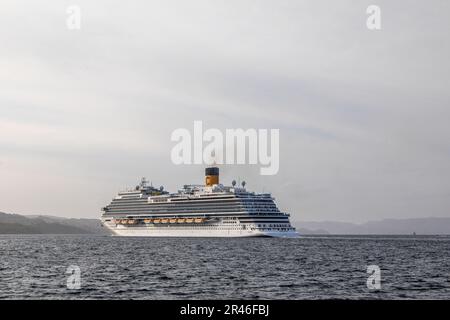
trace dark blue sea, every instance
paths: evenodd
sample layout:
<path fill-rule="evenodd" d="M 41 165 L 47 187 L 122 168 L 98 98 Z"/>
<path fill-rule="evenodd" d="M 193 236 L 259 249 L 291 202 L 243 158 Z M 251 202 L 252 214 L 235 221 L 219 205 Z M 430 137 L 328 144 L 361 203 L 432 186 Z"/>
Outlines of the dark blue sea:
<path fill-rule="evenodd" d="M 450 236 L 313 236 L 294 239 L 250 238 L 239 239 L 211 238 L 129 238 L 93 235 L 0 235 L 0 299 L 450 299 Z M 379 266 L 379 289 L 367 286 L 369 274 L 366 269 L 370 265 Z"/>

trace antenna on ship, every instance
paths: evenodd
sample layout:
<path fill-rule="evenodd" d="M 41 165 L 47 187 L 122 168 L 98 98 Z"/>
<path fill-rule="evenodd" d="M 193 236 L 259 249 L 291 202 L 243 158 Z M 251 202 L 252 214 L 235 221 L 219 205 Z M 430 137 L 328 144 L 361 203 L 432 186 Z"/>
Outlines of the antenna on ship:
<path fill-rule="evenodd" d="M 211 153 L 212 161 L 213 159 L 212 165 L 215 166 L 216 166 L 216 156 L 215 151 L 214 149 Z"/>
<path fill-rule="evenodd" d="M 142 177 L 140 184 L 141 187 L 145 187 L 146 186 L 148 182 L 145 177 Z"/>

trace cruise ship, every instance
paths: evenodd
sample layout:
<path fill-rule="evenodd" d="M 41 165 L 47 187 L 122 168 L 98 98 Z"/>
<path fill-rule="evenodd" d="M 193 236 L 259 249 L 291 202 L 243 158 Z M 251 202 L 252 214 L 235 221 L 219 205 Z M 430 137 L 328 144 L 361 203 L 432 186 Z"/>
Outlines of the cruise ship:
<path fill-rule="evenodd" d="M 281 212 L 274 203 L 274 198 L 269 193 L 258 193 L 247 191 L 244 182 L 239 187 L 234 180 L 231 186 L 225 186 L 219 183 L 219 167 L 206 167 L 205 172 L 205 185 L 186 185 L 176 193 L 168 193 L 163 187 L 157 188 L 148 185 L 144 177 L 135 189 L 121 192 L 105 207 L 101 218 L 103 226 L 111 230 L 114 235 L 123 236 L 169 237 L 297 237 L 298 233 L 290 223 L 288 213 Z"/>

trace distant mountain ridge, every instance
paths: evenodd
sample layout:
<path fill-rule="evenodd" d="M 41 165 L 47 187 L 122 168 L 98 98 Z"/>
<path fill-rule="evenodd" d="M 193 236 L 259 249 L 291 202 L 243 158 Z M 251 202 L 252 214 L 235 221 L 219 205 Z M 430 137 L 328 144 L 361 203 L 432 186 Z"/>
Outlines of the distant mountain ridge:
<path fill-rule="evenodd" d="M 108 232 L 101 226 L 99 219 L 76 219 L 41 215 L 25 216 L 17 214 L 8 214 L 0 211 L 0 234 L 103 234 Z"/>
<path fill-rule="evenodd" d="M 315 221 L 302 221 L 294 220 L 293 225 L 297 227 L 297 231 L 302 235 L 327 234 L 349 234 L 362 235 L 366 234 L 393 235 L 403 235 L 416 233 L 418 235 L 450 235 L 450 218 L 440 217 L 430 217 L 428 218 L 394 219 L 386 219 L 358 224 L 354 223 L 331 221 L 313 222 Z M 102 227 L 99 219 L 83 219 L 67 218 L 45 215 L 31 215 L 27 216 L 16 214 L 9 214 L 0 212 L 0 234 L 109 234 L 108 230 Z"/>
<path fill-rule="evenodd" d="M 358 224 L 354 223 L 330 221 L 317 222 L 307 221 L 294 221 L 293 224 L 299 228 L 304 228 L 310 230 L 325 230 L 330 234 L 362 234 L 397 235 L 412 234 L 416 233 L 418 235 L 450 235 L 450 218 L 442 217 L 430 217 L 428 218 L 392 219 L 385 219 Z"/>

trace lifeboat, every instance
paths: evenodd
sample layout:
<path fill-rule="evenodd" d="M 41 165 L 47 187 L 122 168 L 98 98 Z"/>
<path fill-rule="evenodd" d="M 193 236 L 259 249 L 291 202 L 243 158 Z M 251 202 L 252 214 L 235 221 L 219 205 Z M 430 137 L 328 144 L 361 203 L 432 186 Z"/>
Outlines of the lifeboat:
<path fill-rule="evenodd" d="M 152 221 L 156 224 L 161 222 L 161 219 L 155 219 Z"/>
<path fill-rule="evenodd" d="M 123 219 L 119 222 L 122 224 L 127 224 L 128 222 L 128 220 L 127 219 Z"/>
<path fill-rule="evenodd" d="M 172 223 L 176 223 L 177 221 L 177 219 L 170 219 L 169 222 Z"/>
<path fill-rule="evenodd" d="M 128 224 L 135 224 L 136 222 L 136 220 L 130 219 L 128 220 Z"/>
<path fill-rule="evenodd" d="M 191 218 L 187 218 L 186 221 L 186 223 L 191 223 L 195 220 Z"/>
<path fill-rule="evenodd" d="M 183 223 L 187 220 L 183 218 L 181 218 L 176 220 L 178 221 L 176 222 L 181 223 Z"/>
<path fill-rule="evenodd" d="M 152 219 L 144 219 L 144 223 L 146 223 L 147 224 L 152 222 Z"/>
<path fill-rule="evenodd" d="M 161 219 L 161 223 L 168 223 L 169 219 Z"/>
<path fill-rule="evenodd" d="M 203 218 L 195 218 L 194 222 L 197 223 L 202 223 L 203 222 Z"/>

